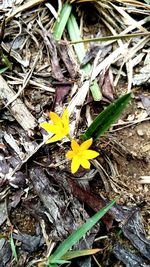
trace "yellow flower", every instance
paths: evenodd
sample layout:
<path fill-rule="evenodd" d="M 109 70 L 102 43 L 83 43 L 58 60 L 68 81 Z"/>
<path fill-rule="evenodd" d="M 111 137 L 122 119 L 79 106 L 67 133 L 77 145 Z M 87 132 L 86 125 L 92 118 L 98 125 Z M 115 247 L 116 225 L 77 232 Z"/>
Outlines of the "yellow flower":
<path fill-rule="evenodd" d="M 79 169 L 79 168 L 81 164 L 83 168 L 88 169 L 90 168 L 90 164 L 89 159 L 92 159 L 98 156 L 99 154 L 99 153 L 93 150 L 90 150 L 88 149 L 91 145 L 93 141 L 92 138 L 84 142 L 80 145 L 74 140 L 71 141 L 71 145 L 72 151 L 71 149 L 68 153 L 67 151 L 66 157 L 69 159 L 72 159 L 71 168 L 71 172 L 74 173 Z"/>
<path fill-rule="evenodd" d="M 69 129 L 70 131 L 69 124 L 69 116 L 68 109 L 65 109 L 63 113 L 61 118 L 54 112 L 50 112 L 50 118 L 53 123 L 44 122 L 40 124 L 40 128 L 41 127 L 47 131 L 48 133 L 52 133 L 55 135 L 46 141 L 47 145 L 49 143 L 55 142 L 61 139 L 69 134 Z"/>

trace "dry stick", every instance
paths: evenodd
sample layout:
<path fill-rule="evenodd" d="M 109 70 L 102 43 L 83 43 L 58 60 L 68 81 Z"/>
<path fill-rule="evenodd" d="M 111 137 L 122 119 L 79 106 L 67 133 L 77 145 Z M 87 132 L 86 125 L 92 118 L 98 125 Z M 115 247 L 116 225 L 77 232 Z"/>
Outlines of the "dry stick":
<path fill-rule="evenodd" d="M 20 99 L 18 98 L 11 104 L 10 104 L 9 108 L 8 108 L 12 115 L 14 117 L 24 130 L 29 131 L 29 132 L 34 129 L 37 124 L 36 120 L 32 114 L 29 111 Z M 8 86 L 6 82 L 0 74 L 0 100 L 1 98 L 4 105 L 5 105 L 13 99 L 14 99 L 15 95 L 16 95 L 14 91 Z"/>
<path fill-rule="evenodd" d="M 98 173 L 99 173 L 104 185 L 106 192 L 110 192 L 110 186 L 109 182 L 107 178 L 109 178 L 109 176 L 105 170 L 99 162 L 95 159 L 94 161 L 94 159 L 90 161 L 92 162 L 92 163 L 98 171 Z"/>
<path fill-rule="evenodd" d="M 35 6 L 41 4 L 41 3 L 47 1 L 45 0 L 30 0 L 28 1 L 22 5 L 18 6 L 20 7 L 14 8 L 14 9 L 12 13 L 6 18 L 6 23 L 16 16 L 18 13 L 23 12 L 26 10 L 30 9 Z"/>
<path fill-rule="evenodd" d="M 52 138 L 52 134 L 49 135 L 45 137 L 45 138 L 39 145 L 37 144 L 33 151 L 29 153 L 27 153 L 25 158 L 24 161 L 23 159 L 21 163 L 17 165 L 15 169 L 12 170 L 14 171 L 10 171 L 9 174 L 10 177 L 14 176 L 16 172 L 20 170 L 23 165 L 36 153 L 37 153 L 37 152 L 46 142 L 51 136 Z"/>
<path fill-rule="evenodd" d="M 22 127 L 25 130 L 31 132 L 32 128 L 33 130 L 37 124 L 36 120 L 23 103 L 18 97 L 12 104 L 10 104 L 8 109 L 9 109 L 11 113 L 18 122 Z M 0 99 L 2 99 L 2 102 L 5 104 L 13 99 L 16 95 L 14 91 L 8 86 L 6 82 L 0 74 Z M 45 144 L 46 140 L 52 136 L 50 135 L 45 137 L 45 141 L 44 139 L 39 145 L 37 144 L 33 151 L 31 153 L 27 153 L 25 158 L 21 163 L 17 165 L 15 169 L 9 173 L 10 177 L 12 177 L 17 171 L 21 169 L 21 168 L 37 151 Z"/>
<path fill-rule="evenodd" d="M 144 8 L 149 10 L 150 9 L 150 5 L 149 5 L 145 3 L 140 3 L 140 1 L 132 0 L 125 0 L 119 1 L 121 0 L 116 0 L 117 3 L 118 1 L 119 5 L 122 1 L 123 4 L 130 5 L 137 7 L 139 7 Z"/>
<path fill-rule="evenodd" d="M 139 21 L 134 20 L 124 9 L 123 7 L 119 7 L 112 3 L 110 3 L 111 6 L 119 12 L 122 17 L 122 20 L 127 21 L 129 26 L 121 33 L 119 34 L 121 35 L 126 34 L 130 32 L 136 28 L 140 30 L 138 31 L 144 32 L 148 32 L 147 29 L 142 26 L 142 25 L 146 23 L 144 21 L 148 19 L 148 21 L 150 16 L 149 16 Z M 132 28 L 129 30 L 127 29 Z"/>
<path fill-rule="evenodd" d="M 12 49 L 11 47 L 7 45 L 3 42 L 2 41 L 1 46 L 7 53 L 9 53 L 12 58 L 13 58 L 23 66 L 26 67 L 29 65 L 29 61 L 22 58 L 19 54 L 19 53 Z"/>
<path fill-rule="evenodd" d="M 150 117 L 147 117 L 147 118 L 135 120 L 130 122 L 124 122 L 120 124 L 120 123 L 112 125 L 113 127 L 116 126 L 125 125 L 119 128 L 110 130 L 110 132 L 114 132 L 122 130 L 122 129 L 130 127 L 136 124 L 141 123 L 141 122 L 150 120 Z"/>
<path fill-rule="evenodd" d="M 39 53 L 38 53 L 33 63 L 33 65 L 31 69 L 27 74 L 24 79 L 22 88 L 19 90 L 18 91 L 12 99 L 9 100 L 11 101 L 7 101 L 9 102 L 5 105 L 5 109 L 7 107 L 16 100 L 23 91 L 27 85 L 32 75 L 36 65 L 39 58 Z"/>

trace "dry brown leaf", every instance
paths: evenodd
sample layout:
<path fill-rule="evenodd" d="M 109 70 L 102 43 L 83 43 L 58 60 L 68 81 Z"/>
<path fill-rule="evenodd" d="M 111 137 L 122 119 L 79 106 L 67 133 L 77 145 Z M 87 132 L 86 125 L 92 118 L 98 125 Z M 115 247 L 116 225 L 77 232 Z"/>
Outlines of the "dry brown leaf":
<path fill-rule="evenodd" d="M 20 12 L 22 12 L 35 6 L 45 1 L 46 0 L 29 0 L 29 1 L 22 5 L 14 9 L 14 11 L 7 17 L 6 22 L 10 21 L 13 17 L 14 17 Z"/>

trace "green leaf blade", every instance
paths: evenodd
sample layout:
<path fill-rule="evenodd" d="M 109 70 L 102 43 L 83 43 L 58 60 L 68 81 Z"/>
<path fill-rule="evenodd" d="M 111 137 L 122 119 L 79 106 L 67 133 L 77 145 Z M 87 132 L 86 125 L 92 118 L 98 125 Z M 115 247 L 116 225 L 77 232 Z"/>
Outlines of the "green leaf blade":
<path fill-rule="evenodd" d="M 59 41 L 61 38 L 63 33 L 68 20 L 72 9 L 72 6 L 70 4 L 66 3 L 65 3 L 62 8 L 60 12 L 60 14 L 54 25 L 53 31 L 53 35 L 55 39 L 55 40 Z"/>
<path fill-rule="evenodd" d="M 69 260 L 79 257 L 84 256 L 92 255 L 100 251 L 100 249 L 85 249 L 85 250 L 69 251 L 62 257 L 62 259 Z"/>
<path fill-rule="evenodd" d="M 72 14 L 71 14 L 68 20 L 67 26 L 69 35 L 71 40 L 74 41 L 78 40 L 82 40 L 80 34 L 80 30 L 79 30 L 77 22 L 75 16 Z M 74 48 L 77 56 L 80 63 L 82 63 L 82 61 L 86 53 L 85 50 L 83 43 L 78 44 L 74 45 Z M 90 70 L 90 67 L 88 66 L 89 67 L 85 67 Z"/>
<path fill-rule="evenodd" d="M 11 232 L 10 239 L 10 244 L 13 256 L 16 262 L 18 262 L 18 258 L 16 250 L 16 248 L 12 234 Z"/>
<path fill-rule="evenodd" d="M 125 109 L 131 98 L 131 93 L 129 93 L 124 95 L 111 104 L 103 111 L 97 116 L 93 122 L 88 128 L 84 134 L 82 135 L 82 139 L 85 140 L 92 138 L 94 139 L 92 140 L 96 140 L 107 131 L 110 127 L 120 116 L 124 109 Z"/>
<path fill-rule="evenodd" d="M 4 73 L 9 67 L 5 67 L 1 69 L 0 70 L 0 74 Z"/>
<path fill-rule="evenodd" d="M 70 38 L 72 42 L 76 42 L 74 41 L 79 40 L 82 42 L 82 38 L 81 38 L 79 26 L 78 27 L 77 21 L 74 15 L 72 14 L 71 14 L 68 20 L 67 27 Z M 94 80 L 94 81 L 90 86 L 90 88 L 94 101 L 100 101 L 102 98 L 102 94 L 100 90 L 99 86 L 96 80 Z M 80 63 L 81 64 L 85 55 L 86 55 L 86 51 L 83 43 L 77 43 L 79 44 L 74 44 L 74 49 L 76 53 L 78 59 Z M 85 74 L 90 75 L 91 71 L 92 71 L 92 67 L 90 64 L 86 64 L 83 68 Z"/>
<path fill-rule="evenodd" d="M 90 218 L 74 232 L 63 242 L 62 242 L 56 250 L 49 258 L 48 262 L 53 264 L 54 263 L 58 261 L 68 250 L 84 236 L 87 232 L 88 231 L 104 216 L 109 209 L 113 206 L 116 201 L 117 200 L 113 200 L 105 207 L 98 212 L 93 216 Z"/>

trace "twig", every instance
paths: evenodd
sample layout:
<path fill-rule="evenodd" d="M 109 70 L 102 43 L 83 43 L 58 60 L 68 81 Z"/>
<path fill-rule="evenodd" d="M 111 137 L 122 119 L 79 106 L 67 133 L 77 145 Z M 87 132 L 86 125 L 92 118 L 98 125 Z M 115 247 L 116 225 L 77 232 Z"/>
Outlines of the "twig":
<path fill-rule="evenodd" d="M 18 89 L 18 91 L 10 101 L 7 101 L 9 102 L 5 105 L 4 109 L 5 108 L 7 107 L 17 99 L 21 93 L 25 88 L 29 81 L 33 73 L 35 67 L 37 63 L 39 57 L 39 53 L 38 53 L 34 61 L 33 65 L 31 69 L 27 74 L 24 79 L 22 89 L 21 87 L 19 91 Z"/>
<path fill-rule="evenodd" d="M 13 103 L 9 105 L 9 110 L 13 116 L 21 126 L 23 129 L 31 133 L 37 124 L 36 120 L 32 114 L 31 114 L 22 101 L 18 98 Z M 15 95 L 15 92 L 8 86 L 6 81 L 5 81 L 1 75 L 0 76 L 0 100 L 1 98 L 4 105 L 5 105 L 13 99 L 14 99 Z"/>

